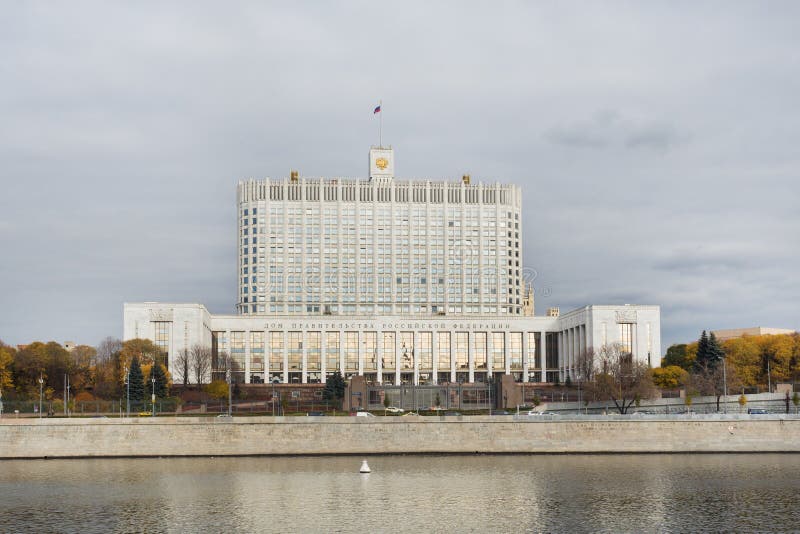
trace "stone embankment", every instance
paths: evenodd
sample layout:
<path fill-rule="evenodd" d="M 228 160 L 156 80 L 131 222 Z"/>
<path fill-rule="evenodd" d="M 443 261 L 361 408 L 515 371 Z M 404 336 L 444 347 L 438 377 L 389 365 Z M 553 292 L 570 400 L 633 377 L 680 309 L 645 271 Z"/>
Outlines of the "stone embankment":
<path fill-rule="evenodd" d="M 556 453 L 643 453 L 800 452 L 800 417 L 792 415 L 716 416 L 562 417 L 516 416 L 388 417 L 277 417 L 82 419 L 0 419 L 0 458 L 56 458 L 89 457 L 285 455 L 387 454 Z"/>

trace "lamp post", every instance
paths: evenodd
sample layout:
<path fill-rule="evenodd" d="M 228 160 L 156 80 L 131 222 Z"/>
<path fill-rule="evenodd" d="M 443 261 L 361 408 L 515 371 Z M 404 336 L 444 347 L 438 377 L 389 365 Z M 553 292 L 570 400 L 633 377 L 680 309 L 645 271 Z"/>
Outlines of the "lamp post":
<path fill-rule="evenodd" d="M 130 417 L 130 384 L 129 375 L 130 371 L 128 367 L 125 367 L 125 373 L 126 395 L 126 417 Z"/>
<path fill-rule="evenodd" d="M 43 378 L 40 374 L 40 377 L 38 381 L 40 385 L 40 391 L 39 412 L 39 417 L 41 420 L 42 416 L 42 410 L 43 390 Z"/>
<path fill-rule="evenodd" d="M 227 358 L 226 378 L 228 385 L 228 417 L 232 416 L 232 410 L 231 405 L 232 399 L 231 380 L 232 382 L 231 364 L 230 357 Z"/>
<path fill-rule="evenodd" d="M 723 406 L 723 410 L 726 415 L 727 413 L 727 382 L 726 363 L 726 359 L 727 358 L 723 357 L 723 379 L 724 387 Z"/>
<path fill-rule="evenodd" d="M 64 401 L 64 414 L 68 416 L 68 411 L 69 393 L 70 387 L 68 374 L 65 374 L 65 378 Z"/>
<path fill-rule="evenodd" d="M 152 389 L 151 401 L 152 407 L 152 417 L 156 416 L 155 415 L 155 384 L 156 380 L 155 377 L 151 377 Z M 154 363 L 155 366 L 158 363 Z"/>

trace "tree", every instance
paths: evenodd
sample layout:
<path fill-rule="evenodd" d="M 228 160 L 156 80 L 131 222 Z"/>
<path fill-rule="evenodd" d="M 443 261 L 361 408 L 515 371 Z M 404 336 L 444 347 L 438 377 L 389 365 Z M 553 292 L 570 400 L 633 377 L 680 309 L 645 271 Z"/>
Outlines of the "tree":
<path fill-rule="evenodd" d="M 692 366 L 692 362 L 688 357 L 687 348 L 687 344 L 672 344 L 667 350 L 662 363 L 662 367 L 676 366 L 688 371 Z"/>
<path fill-rule="evenodd" d="M 738 387 L 739 381 L 734 368 L 725 371 L 724 365 L 720 365 L 727 355 L 719 344 L 713 331 L 709 337 L 704 329 L 698 342 L 697 353 L 687 385 L 702 395 L 711 395 L 716 396 L 717 412 L 719 409 L 721 396 L 727 393 L 724 389 L 726 380 L 728 387 Z"/>
<path fill-rule="evenodd" d="M 391 404 L 391 402 L 385 390 L 384 391 L 384 397 L 383 401 L 384 411 L 384 415 L 386 415 L 386 411 L 387 411 Z"/>
<path fill-rule="evenodd" d="M 0 341 L 0 390 L 4 390 L 7 391 L 13 387 L 13 366 L 15 350 L 9 346 Z"/>
<path fill-rule="evenodd" d="M 181 382 L 184 386 L 187 386 L 189 382 L 189 377 L 191 370 L 191 352 L 185 348 L 178 352 L 173 361 L 174 375 L 180 378 Z"/>
<path fill-rule="evenodd" d="M 167 378 L 166 373 L 162 365 L 158 363 L 156 363 L 151 366 L 148 378 L 147 384 L 153 384 L 152 379 L 155 378 L 154 391 L 156 398 L 165 398 L 168 392 L 167 385 Z"/>
<path fill-rule="evenodd" d="M 196 384 L 201 385 L 206 383 L 210 376 L 212 357 L 212 352 L 210 348 L 200 345 L 194 345 L 191 349 L 191 364 L 192 374 Z"/>
<path fill-rule="evenodd" d="M 81 391 L 88 389 L 93 389 L 94 382 L 92 369 L 95 365 L 96 355 L 96 348 L 86 345 L 78 345 L 71 351 L 70 378 L 71 388 L 76 394 Z"/>
<path fill-rule="evenodd" d="M 688 373 L 681 367 L 674 365 L 652 369 L 652 379 L 655 386 L 662 389 L 675 389 L 685 384 L 688 378 Z"/>
<path fill-rule="evenodd" d="M 165 364 L 163 351 L 149 339 L 135 338 L 123 342 L 120 352 L 121 359 L 123 366 L 127 365 L 133 357 L 137 357 L 140 365 L 150 365 L 156 361 Z"/>
<path fill-rule="evenodd" d="M 122 348 L 122 343 L 119 339 L 108 336 L 99 343 L 96 350 L 96 365 L 110 360 L 114 355 L 119 353 Z"/>
<path fill-rule="evenodd" d="M 696 357 L 693 366 L 693 371 L 695 372 L 706 371 L 715 367 L 718 362 L 716 360 L 716 355 L 709 345 L 709 338 L 706 331 L 704 329 L 698 342 Z"/>
<path fill-rule="evenodd" d="M 142 402 L 144 399 L 144 379 L 139 360 L 137 356 L 133 356 L 130 363 L 130 367 L 128 376 L 129 382 L 128 390 L 131 403 L 132 402 Z"/>
<path fill-rule="evenodd" d="M 740 406 L 740 412 L 742 411 L 747 403 L 747 399 L 745 395 L 743 394 L 742 393 L 738 399 L 738 403 Z"/>
<path fill-rule="evenodd" d="M 741 384 L 734 368 L 727 368 L 727 374 L 722 366 L 702 369 L 691 373 L 686 382 L 687 387 L 697 394 L 716 397 L 716 410 L 720 411 L 720 402 L 721 396 L 726 394 L 725 389 L 726 382 L 729 390 L 732 389 L 736 390 L 740 388 Z"/>
<path fill-rule="evenodd" d="M 123 374 L 120 358 L 120 353 L 117 351 L 106 357 L 100 357 L 98 352 L 97 362 L 93 370 L 93 391 L 95 396 L 104 399 L 117 399 L 125 395 L 124 388 L 124 376 L 121 381 L 118 377 Z"/>
<path fill-rule="evenodd" d="M 596 370 L 596 356 L 595 351 L 591 346 L 578 354 L 576 362 L 576 366 L 577 378 L 582 381 L 591 382 L 593 381 Z"/>
<path fill-rule="evenodd" d="M 213 398 L 217 399 L 221 399 L 227 397 L 228 393 L 228 385 L 226 381 L 222 380 L 214 380 L 204 388 L 207 394 Z"/>
<path fill-rule="evenodd" d="M 793 404 L 794 404 L 796 413 L 798 412 L 798 405 L 800 405 L 800 395 L 798 395 L 798 392 L 794 392 L 791 399 Z"/>
<path fill-rule="evenodd" d="M 598 356 L 598 360 L 594 380 L 587 384 L 587 390 L 592 391 L 600 400 L 611 400 L 620 414 L 625 414 L 632 405 L 639 399 L 648 399 L 655 396 L 655 389 L 653 385 L 649 367 L 645 363 L 634 360 L 630 353 L 622 350 L 622 346 L 616 343 L 601 347 Z"/>
<path fill-rule="evenodd" d="M 323 390 L 323 399 L 334 402 L 334 406 L 340 406 L 345 392 L 346 384 L 344 379 L 339 370 L 336 370 L 332 375 L 327 378 L 325 386 Z"/>

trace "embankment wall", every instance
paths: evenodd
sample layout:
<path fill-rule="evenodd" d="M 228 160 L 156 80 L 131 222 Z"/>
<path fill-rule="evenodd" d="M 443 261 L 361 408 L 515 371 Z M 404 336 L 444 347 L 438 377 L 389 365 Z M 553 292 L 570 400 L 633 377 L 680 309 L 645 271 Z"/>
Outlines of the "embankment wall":
<path fill-rule="evenodd" d="M 555 420 L 533 417 L 501 416 L 454 417 L 286 417 L 110 419 L 3 419 L 0 423 L 0 458 L 34 458 L 176 456 L 388 454 L 443 453 L 639 453 L 800 452 L 800 419 L 796 416 L 721 416 L 696 419 L 672 417 L 642 419 L 582 418 Z"/>

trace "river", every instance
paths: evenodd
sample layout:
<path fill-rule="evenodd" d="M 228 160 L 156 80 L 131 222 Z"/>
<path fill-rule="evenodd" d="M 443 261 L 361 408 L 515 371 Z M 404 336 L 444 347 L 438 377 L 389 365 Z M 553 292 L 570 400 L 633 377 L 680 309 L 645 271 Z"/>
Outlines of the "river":
<path fill-rule="evenodd" d="M 369 456 L 372 474 L 359 475 L 360 457 L 314 457 L 52 460 L 0 461 L 0 531 L 7 532 L 588 532 L 787 531 L 800 529 L 800 454 L 705 455 Z"/>

